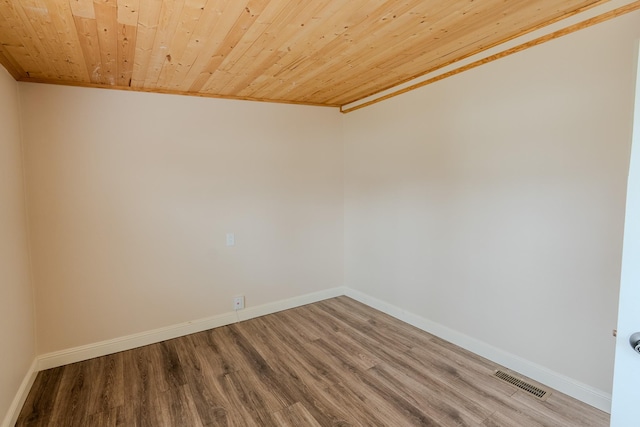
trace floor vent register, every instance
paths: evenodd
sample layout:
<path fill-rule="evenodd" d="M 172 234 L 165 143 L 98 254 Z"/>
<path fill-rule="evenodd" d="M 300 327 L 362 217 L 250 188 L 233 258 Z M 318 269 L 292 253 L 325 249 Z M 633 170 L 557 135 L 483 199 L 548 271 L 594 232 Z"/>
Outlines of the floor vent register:
<path fill-rule="evenodd" d="M 546 399 L 550 393 L 546 390 L 535 386 L 519 378 L 500 370 L 494 372 L 494 376 L 532 395 L 541 400 L 546 400 Z"/>

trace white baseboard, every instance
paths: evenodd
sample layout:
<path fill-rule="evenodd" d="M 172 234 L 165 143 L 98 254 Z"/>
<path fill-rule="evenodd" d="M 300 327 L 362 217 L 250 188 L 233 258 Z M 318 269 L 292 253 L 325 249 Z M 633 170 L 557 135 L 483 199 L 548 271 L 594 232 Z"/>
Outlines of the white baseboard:
<path fill-rule="evenodd" d="M 37 375 L 37 359 L 34 359 L 32 363 L 24 377 L 18 390 L 0 427 L 14 427 L 20 412 L 26 400 Z"/>
<path fill-rule="evenodd" d="M 35 360 L 29 375 L 23 383 L 5 422 L 4 427 L 11 414 L 19 411 L 38 371 L 81 361 L 158 342 L 257 317 L 343 295 L 348 296 L 367 305 L 486 358 L 496 363 L 526 376 L 606 412 L 610 412 L 611 402 L 611 395 L 529 361 L 437 323 L 348 287 L 338 287 L 241 310 L 236 313 L 232 312 L 105 341 L 42 355 Z"/>
<path fill-rule="evenodd" d="M 481 356 L 507 368 L 520 373 L 540 383 L 564 393 L 605 412 L 610 413 L 611 409 L 611 394 L 599 390 L 517 356 L 492 346 L 484 342 L 407 311 L 361 292 L 347 287 L 344 294 L 360 302 L 396 318 Z"/>
<path fill-rule="evenodd" d="M 333 288 L 313 293 L 295 297 L 279 301 L 245 309 L 238 311 L 239 318 L 242 321 L 293 308 L 309 304 L 327 299 L 345 295 L 348 289 L 344 287 L 336 287 Z"/>
<path fill-rule="evenodd" d="M 244 309 L 237 312 L 230 312 L 202 319 L 187 322 L 153 330 L 86 345 L 42 355 L 37 358 L 37 370 L 39 371 L 131 349 L 230 324 L 241 321 L 312 303 L 345 294 L 345 288 L 337 287 L 317 292 Z"/>

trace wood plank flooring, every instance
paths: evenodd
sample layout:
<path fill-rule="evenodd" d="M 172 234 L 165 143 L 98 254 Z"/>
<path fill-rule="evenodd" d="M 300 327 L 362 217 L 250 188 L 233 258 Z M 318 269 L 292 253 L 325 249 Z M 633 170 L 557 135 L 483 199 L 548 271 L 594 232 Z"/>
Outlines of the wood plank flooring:
<path fill-rule="evenodd" d="M 313 304 L 127 351 L 40 372 L 18 419 L 17 426 L 287 426 L 295 427 L 362 426 L 470 426 L 482 427 L 608 426 L 609 415 L 553 390 L 547 401 L 541 401 L 493 377 L 493 371 L 502 367 L 346 297 L 339 297 Z"/>

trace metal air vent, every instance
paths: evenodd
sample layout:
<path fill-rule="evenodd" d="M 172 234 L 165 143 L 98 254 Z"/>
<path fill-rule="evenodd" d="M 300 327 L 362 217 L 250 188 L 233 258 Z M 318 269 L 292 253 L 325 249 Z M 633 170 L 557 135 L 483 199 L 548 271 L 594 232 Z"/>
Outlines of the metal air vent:
<path fill-rule="evenodd" d="M 544 400 L 547 398 L 550 393 L 548 391 L 535 386 L 521 379 L 511 375 L 501 370 L 496 370 L 494 376 L 534 396 L 539 399 Z"/>

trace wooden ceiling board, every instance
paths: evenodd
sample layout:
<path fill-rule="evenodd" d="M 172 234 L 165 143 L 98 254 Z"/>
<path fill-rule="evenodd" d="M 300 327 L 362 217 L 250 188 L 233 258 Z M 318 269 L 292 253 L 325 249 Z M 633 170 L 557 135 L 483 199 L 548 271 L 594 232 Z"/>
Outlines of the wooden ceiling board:
<path fill-rule="evenodd" d="M 386 31 L 384 37 L 376 38 L 370 54 L 359 58 L 355 49 L 350 49 L 347 54 L 353 50 L 356 61 L 350 71 L 359 76 L 360 84 L 341 85 L 329 84 L 314 94 L 316 101 L 321 102 L 344 104 L 350 103 L 352 99 L 359 99 L 417 77 L 424 74 L 530 31 L 549 21 L 554 21 L 567 13 L 550 13 L 554 8 L 543 14 L 538 13 L 540 7 L 527 0 L 509 1 L 509 6 L 498 13 L 491 10 L 484 4 L 477 8 L 471 6 L 462 10 L 443 9 L 441 14 L 426 16 L 422 25 L 428 24 L 429 28 L 419 33 L 414 31 L 415 25 L 401 27 L 400 32 Z M 526 11 L 524 23 L 521 14 L 510 14 L 509 9 L 514 8 L 514 3 L 520 3 L 520 10 Z M 334 76 L 342 61 L 336 60 L 334 68 L 325 69 L 325 74 Z M 469 22 L 460 26 L 462 16 L 469 16 Z M 336 97 L 324 96 L 324 94 L 337 93 Z M 473 6 L 481 2 L 468 3 Z"/>
<path fill-rule="evenodd" d="M 250 16 L 251 12 L 247 10 L 247 3 L 233 0 L 229 0 L 220 5 L 214 4 L 215 23 L 211 27 L 211 31 L 205 39 L 195 39 L 198 45 L 195 49 L 195 60 L 189 67 L 184 80 L 175 80 L 177 89 L 184 91 L 193 91 L 195 87 L 202 87 L 215 71 L 215 64 L 223 59 L 222 56 L 226 50 L 233 48 L 229 43 L 233 40 L 229 38 L 229 33 L 238 34 L 234 27 L 241 16 L 245 14 Z"/>
<path fill-rule="evenodd" d="M 221 97 L 334 106 L 346 105 L 443 67 L 514 38 L 607 1 L 601 0 L 310 0 L 0 0 L 0 63 L 18 80 Z"/>
<path fill-rule="evenodd" d="M 262 75 L 268 74 L 269 67 L 283 59 L 289 49 L 281 48 L 274 49 L 273 46 L 285 46 L 294 42 L 302 32 L 298 30 L 305 24 L 294 24 L 298 22 L 309 22 L 313 23 L 314 17 L 326 10 L 326 2 L 311 2 L 302 0 L 297 2 L 294 6 L 279 7 L 276 14 L 271 20 L 268 16 L 260 22 L 259 34 L 243 38 L 243 45 L 236 47 L 211 77 L 205 86 L 204 91 L 225 94 L 240 93 Z M 313 28 L 305 28 L 305 33 L 311 32 Z M 314 20 L 319 22 L 320 18 Z"/>
<path fill-rule="evenodd" d="M 400 88 L 366 101 L 349 106 L 341 106 L 339 110 L 343 113 L 347 113 L 355 111 L 400 95 L 472 69 L 536 46 L 581 30 L 616 18 L 632 12 L 640 10 L 640 0 L 635 1 L 555 31 L 491 55 L 482 58 L 453 69 L 425 80 L 420 81 L 408 86 Z"/>
<path fill-rule="evenodd" d="M 217 24 L 227 8 L 229 1 L 221 2 L 205 2 L 205 5 L 200 8 L 201 14 L 197 21 L 193 30 L 189 30 L 189 37 L 187 43 L 183 52 L 174 57 L 174 66 L 173 73 L 167 77 L 168 87 L 174 90 L 189 90 L 190 83 L 186 86 L 184 82 L 192 82 L 195 77 L 195 71 L 199 65 L 196 61 L 201 60 L 200 64 L 204 64 L 207 59 L 205 55 L 199 55 L 200 51 L 209 51 L 214 44 L 222 35 L 220 31 L 221 26 Z M 188 78 L 189 74 L 194 77 Z"/>
<path fill-rule="evenodd" d="M 30 70 L 34 77 L 43 78 L 53 78 L 57 73 L 48 71 L 53 67 L 46 64 L 47 58 L 42 58 L 44 55 L 40 40 L 35 37 L 30 21 L 22 21 L 27 18 L 22 13 L 21 9 L 16 9 L 12 3 L 8 0 L 3 0 L 0 4 L 0 45 L 9 59 L 9 63 L 2 62 L 10 71 L 11 64 L 17 64 L 13 67 L 21 72 L 21 78 L 28 76 L 26 69 Z"/>
<path fill-rule="evenodd" d="M 138 12 L 138 22 L 136 36 L 135 52 L 132 76 L 132 80 L 130 86 L 138 88 L 144 87 L 146 72 L 151 59 L 153 46 L 163 3 L 142 0 Z"/>
<path fill-rule="evenodd" d="M 318 58 L 324 58 L 338 45 L 343 44 L 341 39 L 353 23 L 366 19 L 368 10 L 377 3 L 385 3 L 382 1 L 376 2 L 364 0 L 353 0 L 342 6 L 336 2 L 330 3 L 336 7 L 323 9 L 323 15 L 316 15 L 308 20 L 304 20 L 289 26 L 294 36 L 276 39 L 274 45 L 279 46 L 277 60 L 272 63 L 268 60 L 261 63 L 260 67 L 265 70 L 258 78 L 243 82 L 243 86 L 239 85 L 239 94 L 246 96 L 258 96 L 262 93 L 271 93 L 275 90 L 283 90 L 288 96 L 298 87 L 298 82 L 294 79 L 285 79 L 283 74 L 301 69 L 312 69 L 323 64 Z M 338 14 L 351 18 L 343 21 L 334 18 Z M 328 26 L 325 22 L 334 22 L 334 25 Z M 303 52 L 296 55 L 290 52 Z M 303 27 L 305 31 L 298 30 Z"/>
<path fill-rule="evenodd" d="M 5 44 L 0 44 L 0 64 L 3 64 L 9 73 L 17 80 L 23 77 L 25 73 L 22 67 L 13 57 L 20 57 L 29 58 L 28 54 L 18 40 L 14 39 L 15 40 L 10 40 Z M 0 14 L 0 28 L 5 25 L 4 18 Z"/>

